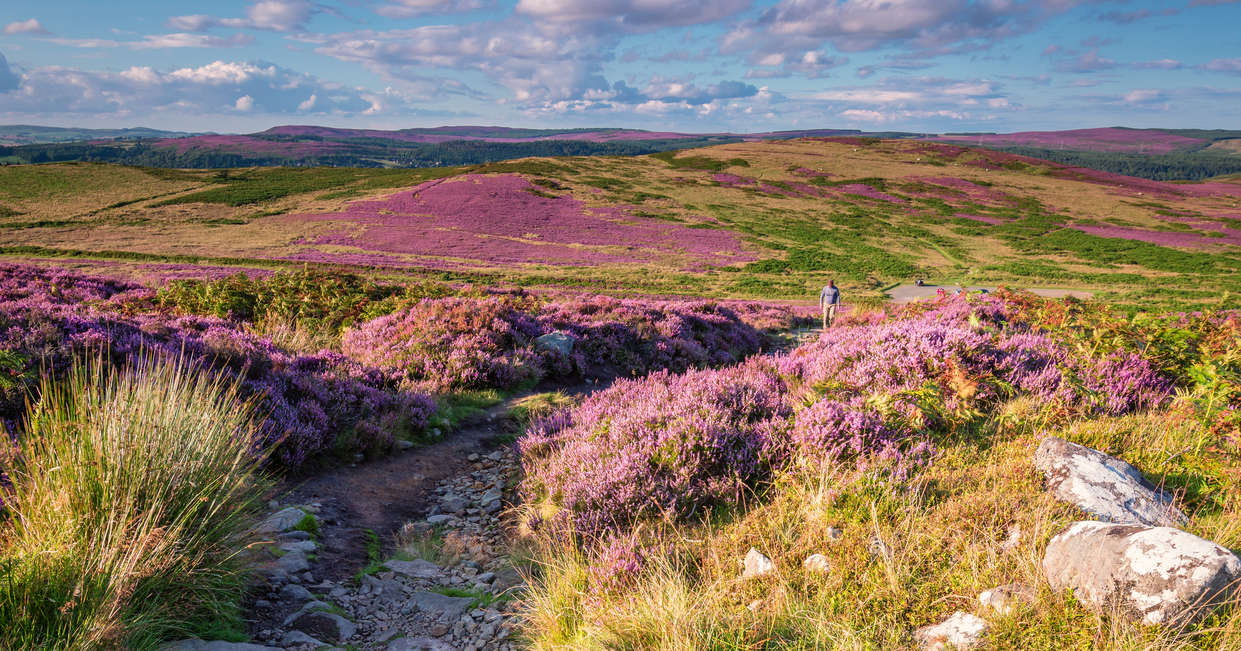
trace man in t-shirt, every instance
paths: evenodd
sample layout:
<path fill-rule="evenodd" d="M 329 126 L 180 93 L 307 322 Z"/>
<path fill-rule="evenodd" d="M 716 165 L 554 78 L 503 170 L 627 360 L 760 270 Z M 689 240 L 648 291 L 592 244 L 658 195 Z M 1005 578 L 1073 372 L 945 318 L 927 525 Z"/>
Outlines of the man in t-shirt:
<path fill-rule="evenodd" d="M 829 280 L 829 284 L 822 289 L 820 296 L 820 306 L 822 310 L 823 326 L 825 329 L 830 327 L 840 302 L 840 291 L 835 285 L 833 280 Z"/>

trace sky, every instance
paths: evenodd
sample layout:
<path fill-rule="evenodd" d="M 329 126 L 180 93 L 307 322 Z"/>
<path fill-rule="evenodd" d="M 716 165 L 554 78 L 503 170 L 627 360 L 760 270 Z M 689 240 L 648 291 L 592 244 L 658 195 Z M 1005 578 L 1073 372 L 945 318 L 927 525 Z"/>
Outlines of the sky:
<path fill-rule="evenodd" d="M 209 3 L 175 0 L 5 0 L 0 8 L 0 122 L 83 127 L 149 127 L 188 131 L 253 132 L 284 123 L 387 129 L 469 124 L 543 128 L 618 127 L 695 132 L 745 132 L 821 128 L 931 132 L 1044 130 L 1109 126 L 1241 129 L 1241 0 L 716 0 L 219 0 Z"/>

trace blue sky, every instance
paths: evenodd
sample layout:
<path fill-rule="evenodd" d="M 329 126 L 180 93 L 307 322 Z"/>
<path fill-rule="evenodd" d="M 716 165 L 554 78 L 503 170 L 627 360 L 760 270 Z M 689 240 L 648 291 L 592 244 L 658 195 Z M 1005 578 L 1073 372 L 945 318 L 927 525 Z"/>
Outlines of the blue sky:
<path fill-rule="evenodd" d="M 658 130 L 747 132 L 811 128 L 931 131 L 1005 131 L 1103 126 L 1241 128 L 1241 2 L 1234 0 L 1127 1 L 1069 0 L 283 0 L 192 2 L 179 1 L 6 0 L 0 8 L 0 122 L 96 127 L 145 126 L 194 131 L 249 132 L 283 123 L 385 128 L 475 124 L 539 127 L 618 126 Z"/>

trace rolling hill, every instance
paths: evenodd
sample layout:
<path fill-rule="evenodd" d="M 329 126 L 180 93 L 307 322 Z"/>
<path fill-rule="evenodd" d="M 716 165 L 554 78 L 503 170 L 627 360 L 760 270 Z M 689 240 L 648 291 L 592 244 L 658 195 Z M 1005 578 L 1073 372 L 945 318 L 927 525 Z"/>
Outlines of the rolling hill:
<path fill-rule="evenodd" d="M 0 168 L 0 227 L 7 255 L 26 258 L 66 256 L 128 274 L 189 275 L 300 265 L 343 265 L 395 276 L 427 276 L 457 281 L 581 287 L 599 291 L 805 300 L 830 276 L 839 279 L 853 300 L 879 300 L 886 288 L 921 276 L 931 282 L 1058 287 L 1091 291 L 1120 304 L 1168 307 L 1235 304 L 1241 288 L 1241 181 L 1234 178 L 1202 183 L 1167 183 L 1122 176 L 989 150 L 907 139 L 807 138 L 733 143 L 656 155 L 534 158 L 472 166 L 413 169 L 281 168 L 205 171 L 146 169 L 89 163 Z"/>

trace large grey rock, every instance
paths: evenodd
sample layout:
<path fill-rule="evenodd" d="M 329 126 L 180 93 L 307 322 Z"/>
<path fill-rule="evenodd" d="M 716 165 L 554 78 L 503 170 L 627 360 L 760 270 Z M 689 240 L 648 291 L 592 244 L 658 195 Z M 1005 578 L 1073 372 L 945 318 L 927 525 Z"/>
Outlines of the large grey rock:
<path fill-rule="evenodd" d="M 1241 580 L 1241 558 L 1219 545 L 1175 528 L 1122 525 L 1086 521 L 1077 522 L 1049 541 L 1042 567 L 1054 589 L 1072 588 L 1077 599 L 1097 609 L 1116 607 L 1147 624 L 1177 623 L 1196 618 L 1235 592 Z"/>
<path fill-rule="evenodd" d="M 293 529 L 307 514 L 307 512 L 297 507 L 288 507 L 268 516 L 257 528 L 256 531 L 261 534 L 271 534 L 289 531 Z"/>
<path fill-rule="evenodd" d="M 441 568 L 435 564 L 425 560 L 420 559 L 416 559 L 412 561 L 391 560 L 384 563 L 384 566 L 396 573 L 412 578 L 416 578 L 429 579 L 438 576 L 441 572 Z"/>
<path fill-rule="evenodd" d="M 319 639 L 335 642 L 343 642 L 353 637 L 356 632 L 356 627 L 353 623 L 341 616 L 331 612 L 319 611 L 311 611 L 300 615 L 290 623 L 293 628 Z"/>
<path fill-rule="evenodd" d="M 415 607 L 421 612 L 446 623 L 454 622 L 467 612 L 475 601 L 467 597 L 452 597 L 429 591 L 423 591 L 412 594 L 409 599 L 410 605 Z"/>
<path fill-rule="evenodd" d="M 206 641 L 195 638 L 191 638 L 166 644 L 160 647 L 157 651 L 280 651 L 280 647 L 275 647 L 246 643 L 236 643 L 221 641 Z"/>
<path fill-rule="evenodd" d="M 534 339 L 534 343 L 537 348 L 553 351 L 565 356 L 571 355 L 576 341 L 574 337 L 566 333 L 558 332 L 554 332 L 539 336 Z"/>
<path fill-rule="evenodd" d="M 986 621 L 974 615 L 962 611 L 958 611 L 940 624 L 922 627 L 915 631 L 914 636 L 923 649 L 930 651 L 944 651 L 948 649 L 969 649 L 977 647 L 985 641 L 988 625 Z"/>
<path fill-rule="evenodd" d="M 1034 466 L 1044 473 L 1046 487 L 1059 499 L 1077 506 L 1087 513 L 1103 521 L 1121 524 L 1139 524 L 1151 526 L 1180 526 L 1187 522 L 1186 516 L 1174 506 L 1172 498 L 1145 479 L 1137 469 L 1128 463 L 1099 451 L 1054 437 L 1049 437 L 1041 442 L 1034 456 Z"/>
<path fill-rule="evenodd" d="M 283 586 L 279 593 L 282 600 L 299 604 L 314 600 L 314 596 L 309 590 L 302 586 L 293 584 Z"/>

